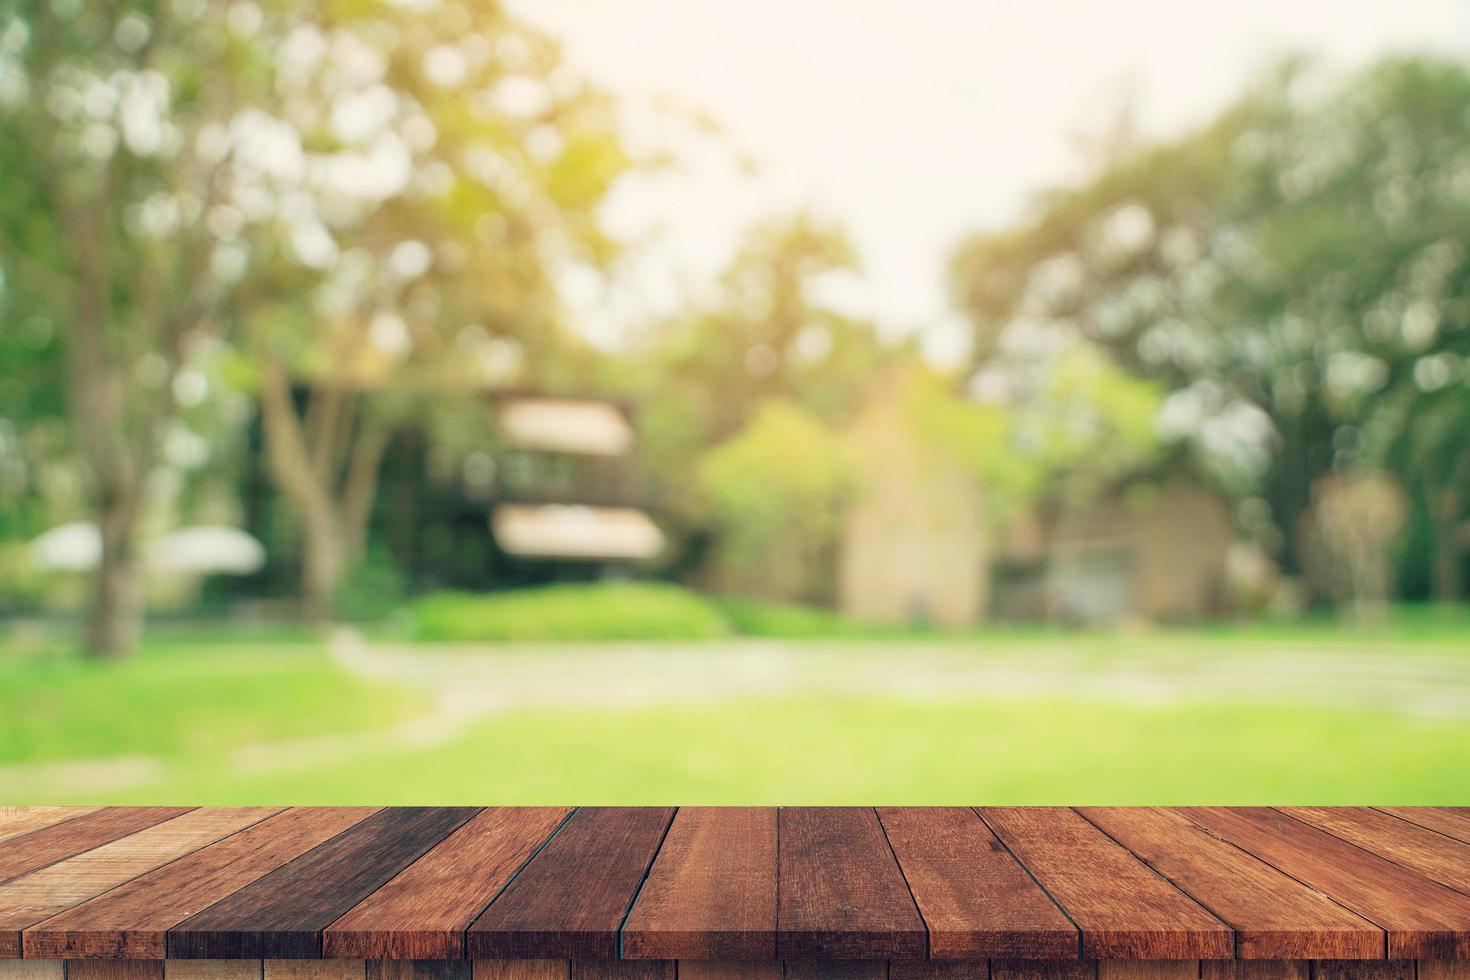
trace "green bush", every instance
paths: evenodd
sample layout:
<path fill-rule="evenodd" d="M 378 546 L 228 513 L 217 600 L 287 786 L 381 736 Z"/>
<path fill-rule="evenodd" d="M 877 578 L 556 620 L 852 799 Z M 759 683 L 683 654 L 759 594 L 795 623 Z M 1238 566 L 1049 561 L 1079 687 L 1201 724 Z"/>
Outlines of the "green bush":
<path fill-rule="evenodd" d="M 583 585 L 560 585 L 490 594 L 440 593 L 421 599 L 413 606 L 420 640 L 502 642 L 641 640 L 699 640 L 726 637 L 732 633 L 731 625 L 712 602 L 683 588 L 663 583 L 612 582 Z"/>

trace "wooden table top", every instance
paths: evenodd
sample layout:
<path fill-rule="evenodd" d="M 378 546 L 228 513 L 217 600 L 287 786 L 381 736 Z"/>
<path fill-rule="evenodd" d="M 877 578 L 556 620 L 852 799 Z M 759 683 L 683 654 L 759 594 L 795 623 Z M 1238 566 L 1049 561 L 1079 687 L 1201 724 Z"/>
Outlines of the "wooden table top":
<path fill-rule="evenodd" d="M 0 958 L 661 959 L 1470 959 L 1470 808 L 514 808 L 442 807 L 75 808 L 0 809 Z"/>

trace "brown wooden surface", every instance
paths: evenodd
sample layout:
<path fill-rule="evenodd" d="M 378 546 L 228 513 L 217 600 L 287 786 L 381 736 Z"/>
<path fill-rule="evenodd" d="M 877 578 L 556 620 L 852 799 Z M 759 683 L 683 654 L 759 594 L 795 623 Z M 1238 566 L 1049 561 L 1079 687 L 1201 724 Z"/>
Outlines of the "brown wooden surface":
<path fill-rule="evenodd" d="M 1200 962 L 1200 980 L 1311 980 L 1311 964 L 1305 960 L 1205 960 Z"/>
<path fill-rule="evenodd" d="M 464 931 L 569 816 L 571 808 L 501 808 L 485 809 L 376 892 L 368 896 L 325 930 L 323 937 L 324 957 L 420 960 L 464 958 Z"/>
<path fill-rule="evenodd" d="M 167 930 L 375 813 L 373 808 L 298 808 L 276 814 L 182 858 L 26 929 L 23 934 L 24 956 L 42 958 L 103 957 L 149 959 L 165 957 Z"/>
<path fill-rule="evenodd" d="M 189 808 L 114 807 L 95 811 L 9 839 L 0 844 L 0 882 L 20 876 L 188 812 Z"/>
<path fill-rule="evenodd" d="M 623 956 L 634 959 L 769 960 L 776 956 L 777 880 L 777 816 L 775 808 L 684 808 L 679 811 L 623 929 Z"/>
<path fill-rule="evenodd" d="M 466 932 L 466 954 L 472 958 L 612 958 L 618 955 L 619 931 L 675 813 L 672 808 L 593 808 L 579 809 Z"/>
<path fill-rule="evenodd" d="M 1461 891 L 1470 890 L 1470 843 L 1466 843 L 1369 808 L 1317 807 L 1283 807 L 1282 812 L 1416 872 L 1432 880 Z"/>
<path fill-rule="evenodd" d="M 267 956 L 279 980 L 474 980 L 443 961 L 514 959 L 527 980 L 571 980 L 571 960 L 623 959 L 635 974 L 681 958 L 709 980 L 791 980 L 790 970 L 866 971 L 881 962 L 889 980 L 968 980 L 983 964 L 990 980 L 1025 980 L 1036 972 L 1079 980 L 1146 980 L 1168 960 L 1201 961 L 1208 980 L 1303 980 L 1283 964 L 1319 959 L 1345 979 L 1351 962 L 1470 960 L 1470 847 L 1467 811 L 1453 808 L 881 808 L 588 808 L 396 808 L 382 809 L 0 809 L 0 867 L 17 873 L 0 883 L 0 980 L 11 980 L 4 957 L 153 962 L 160 956 L 246 960 L 163 980 L 272 980 L 240 972 Z M 1456 969 L 1421 968 L 1419 980 L 1470 980 Z M 1106 965 L 1115 960 L 1151 961 L 1137 968 Z M 1209 964 L 1230 960 L 1233 979 Z"/>
<path fill-rule="evenodd" d="M 273 815 L 277 808 L 241 808 L 195 809 L 0 885 L 0 956 L 21 956 L 21 931 L 55 914 L 130 881 L 187 854 Z"/>
<path fill-rule="evenodd" d="M 929 933 L 929 955 L 935 959 L 984 959 L 989 958 L 1046 959 L 1076 957 L 1079 949 L 1079 932 L 971 808 L 891 808 L 878 808 L 878 816 Z"/>
<path fill-rule="evenodd" d="M 1192 820 L 1388 930 L 1387 956 L 1391 959 L 1414 958 L 1464 958 L 1470 955 L 1470 898 L 1283 813 L 1267 808 L 1182 808 Z"/>
<path fill-rule="evenodd" d="M 1430 807 L 1391 807 L 1378 809 L 1384 812 L 1458 840 L 1470 843 L 1470 808 Z"/>
<path fill-rule="evenodd" d="M 134 961 L 93 960 L 69 963 L 66 972 L 68 980 L 164 980 L 163 961 Z"/>
<path fill-rule="evenodd" d="M 921 958 L 927 955 L 926 930 L 875 812 L 869 808 L 782 807 L 778 816 L 779 892 L 778 951 L 786 959 L 844 959 Z"/>
<path fill-rule="evenodd" d="M 406 807 L 382 810 L 326 842 L 171 928 L 167 935 L 167 955 L 184 958 L 309 958 L 319 956 L 322 930 L 477 813 L 477 808 Z"/>
<path fill-rule="evenodd" d="M 472 966 L 472 980 L 570 980 L 570 962 L 565 960 L 474 960 Z"/>
<path fill-rule="evenodd" d="M 1092 959 L 1134 959 L 1231 958 L 1234 954 L 1234 940 L 1230 928 L 1078 814 L 1063 808 L 986 808 L 981 811 L 989 826 L 1082 930 L 1082 957 Z"/>
<path fill-rule="evenodd" d="M 1182 815 L 1160 808 L 1079 808 L 1083 816 L 1235 930 L 1239 959 L 1384 958 L 1387 936 L 1381 928 L 1244 851 L 1209 834 Z"/>

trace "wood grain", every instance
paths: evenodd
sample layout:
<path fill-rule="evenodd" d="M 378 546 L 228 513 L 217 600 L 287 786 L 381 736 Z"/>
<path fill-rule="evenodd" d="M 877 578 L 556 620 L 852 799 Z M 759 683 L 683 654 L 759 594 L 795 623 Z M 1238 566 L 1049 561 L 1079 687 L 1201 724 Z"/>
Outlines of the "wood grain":
<path fill-rule="evenodd" d="M 15 878 L 105 844 L 188 812 L 188 807 L 118 807 L 99 810 L 19 836 L 0 844 L 0 882 Z"/>
<path fill-rule="evenodd" d="M 268 959 L 263 962 L 263 980 L 365 980 L 366 964 L 362 961 L 302 959 Z"/>
<path fill-rule="evenodd" d="M 65 964 L 58 960 L 42 961 L 0 960 L 0 980 L 64 980 L 65 972 Z"/>
<path fill-rule="evenodd" d="M 778 950 L 783 958 L 831 959 L 924 958 L 928 949 L 924 925 L 873 809 L 869 808 L 782 807 L 778 816 L 779 895 Z"/>
<path fill-rule="evenodd" d="M 1413 961 L 1400 960 L 1380 961 L 1320 960 L 1313 963 L 1313 973 L 1315 980 L 1415 980 L 1415 965 Z"/>
<path fill-rule="evenodd" d="M 26 957 L 94 958 L 98 957 L 154 959 L 166 956 L 166 931 L 184 920 L 372 815 L 373 807 L 296 808 L 275 815 L 26 929 L 22 939 Z"/>
<path fill-rule="evenodd" d="M 471 980 L 472 969 L 469 960 L 397 960 L 368 960 L 366 964 L 366 980 Z"/>
<path fill-rule="evenodd" d="M 1470 956 L 1470 897 L 1431 881 L 1399 865 L 1277 811 L 1266 808 L 1211 808 L 1180 808 L 1191 820 L 1334 899 L 1388 931 L 1388 958 L 1450 958 Z"/>
<path fill-rule="evenodd" d="M 466 954 L 471 958 L 611 958 L 618 955 L 618 932 L 675 813 L 672 808 L 597 808 L 580 808 L 466 932 Z"/>
<path fill-rule="evenodd" d="M 1470 807 L 1391 807 L 1379 808 L 1381 811 L 1464 842 L 1470 843 Z"/>
<path fill-rule="evenodd" d="M 1098 960 L 1097 965 L 1097 980 L 1198 980 L 1200 973 L 1199 961 L 1191 960 Z"/>
<path fill-rule="evenodd" d="M 1419 960 L 1416 964 L 1416 972 L 1417 980 L 1470 980 L 1470 961 L 1426 960 Z"/>
<path fill-rule="evenodd" d="M 970 808 L 900 808 L 879 808 L 877 813 L 929 933 L 929 956 L 935 959 L 1053 959 L 1079 956 L 1079 932 Z"/>
<path fill-rule="evenodd" d="M 168 956 L 186 958 L 314 958 L 321 954 L 321 931 L 476 814 L 478 807 L 403 807 L 383 810 L 172 927 L 167 934 Z"/>
<path fill-rule="evenodd" d="M 890 961 L 887 980 L 990 980 L 989 961 L 981 960 L 902 960 Z"/>
<path fill-rule="evenodd" d="M 92 960 L 90 961 L 78 961 L 68 964 L 66 971 L 68 980 L 164 980 L 163 962 L 159 960 L 143 961 L 126 961 Z"/>
<path fill-rule="evenodd" d="M 1463 842 L 1372 809 L 1343 807 L 1282 807 L 1282 812 L 1463 893 L 1470 893 L 1470 843 Z"/>
<path fill-rule="evenodd" d="M 60 823 L 96 811 L 98 807 L 39 806 L 41 807 L 0 807 L 0 842 Z"/>
<path fill-rule="evenodd" d="M 323 932 L 323 956 L 391 960 L 458 960 L 464 957 L 464 930 L 568 817 L 572 808 L 497 808 L 485 809 L 331 925 Z"/>
<path fill-rule="evenodd" d="M 472 965 L 472 980 L 570 980 L 570 962 L 566 960 L 475 960 Z"/>
<path fill-rule="evenodd" d="M 1092 960 L 1029 960 L 995 959 L 990 961 L 991 980 L 1096 980 L 1096 962 Z"/>
<path fill-rule="evenodd" d="M 675 980 L 677 973 L 675 961 L 641 960 L 573 960 L 571 970 L 571 980 Z"/>
<path fill-rule="evenodd" d="M 1200 980 L 1311 980 L 1310 962 L 1303 960 L 1236 960 L 1230 961 L 1206 960 L 1201 962 Z"/>
<path fill-rule="evenodd" d="M 777 820 L 775 808 L 695 808 L 680 808 L 622 931 L 623 956 L 632 959 L 747 960 L 776 957 L 777 852 L 776 846 Z"/>
<path fill-rule="evenodd" d="M 164 960 L 164 980 L 263 980 L 263 964 L 261 960 L 249 959 L 245 960 Z"/>
<path fill-rule="evenodd" d="M 783 965 L 779 960 L 768 959 L 764 960 L 679 960 L 677 971 L 679 980 L 783 980 Z"/>
<path fill-rule="evenodd" d="M 1236 955 L 1242 959 L 1385 958 L 1387 934 L 1379 927 L 1244 851 L 1213 836 L 1181 814 L 1157 807 L 1080 808 L 1080 813 L 1235 930 L 1237 939 Z"/>
<path fill-rule="evenodd" d="M 889 964 L 883 961 L 863 960 L 787 960 L 785 964 L 785 980 L 886 980 Z"/>
<path fill-rule="evenodd" d="M 1065 808 L 985 808 L 981 812 L 988 824 L 1082 931 L 1082 957 L 1089 959 L 1220 959 L 1234 956 L 1234 938 L 1231 929 L 1078 814 Z"/>
<path fill-rule="evenodd" d="M 0 885 L 0 956 L 20 956 L 22 930 L 41 921 L 279 812 L 276 808 L 255 807 L 249 808 L 217 808 L 193 810 Z"/>

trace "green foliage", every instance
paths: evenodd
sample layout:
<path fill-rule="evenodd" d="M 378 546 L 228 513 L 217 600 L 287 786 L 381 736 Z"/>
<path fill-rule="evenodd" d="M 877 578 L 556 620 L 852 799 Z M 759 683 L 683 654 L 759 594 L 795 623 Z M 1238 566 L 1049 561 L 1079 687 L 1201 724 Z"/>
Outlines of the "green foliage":
<path fill-rule="evenodd" d="M 490 594 L 438 593 L 419 600 L 412 605 L 419 640 L 467 642 L 561 642 L 659 640 L 705 640 L 728 636 L 729 624 L 707 600 L 683 589 L 662 583 L 610 582 L 591 585 L 563 585 Z"/>
<path fill-rule="evenodd" d="M 1470 70 L 1460 63 L 1400 57 L 1339 82 L 1297 64 L 1283 67 L 1203 129 L 1111 162 L 1084 185 L 1048 195 L 1030 221 L 1002 233 L 975 237 L 960 250 L 953 265 L 954 294 L 973 321 L 980 354 L 1010 361 L 1024 338 L 1048 331 L 1088 340 L 1109 350 L 1129 372 L 1161 383 L 1165 429 L 1224 483 L 1242 495 L 1260 494 L 1268 505 L 1288 568 L 1300 567 L 1296 531 L 1321 475 L 1365 467 L 1397 468 L 1441 529 L 1442 547 L 1462 550 L 1470 501 L 1450 489 L 1470 476 L 1470 405 L 1462 399 L 1470 344 L 1470 196 L 1465 193 L 1465 162 L 1470 153 L 1463 108 L 1470 100 Z"/>
<path fill-rule="evenodd" d="M 790 402 L 775 400 L 759 405 L 749 425 L 736 436 L 711 450 L 698 465 L 697 479 L 707 497 L 713 521 L 719 530 L 718 562 L 730 585 L 753 594 L 788 599 L 815 598 L 811 590 L 830 569 L 824 566 L 838 535 L 844 501 L 850 493 L 851 475 L 837 438 L 817 417 Z"/>
<path fill-rule="evenodd" d="M 336 609 L 339 616 L 350 622 L 375 622 L 389 618 L 404 608 L 407 594 L 407 583 L 385 548 L 372 548 L 367 557 L 357 563 L 348 571 L 339 588 Z"/>

